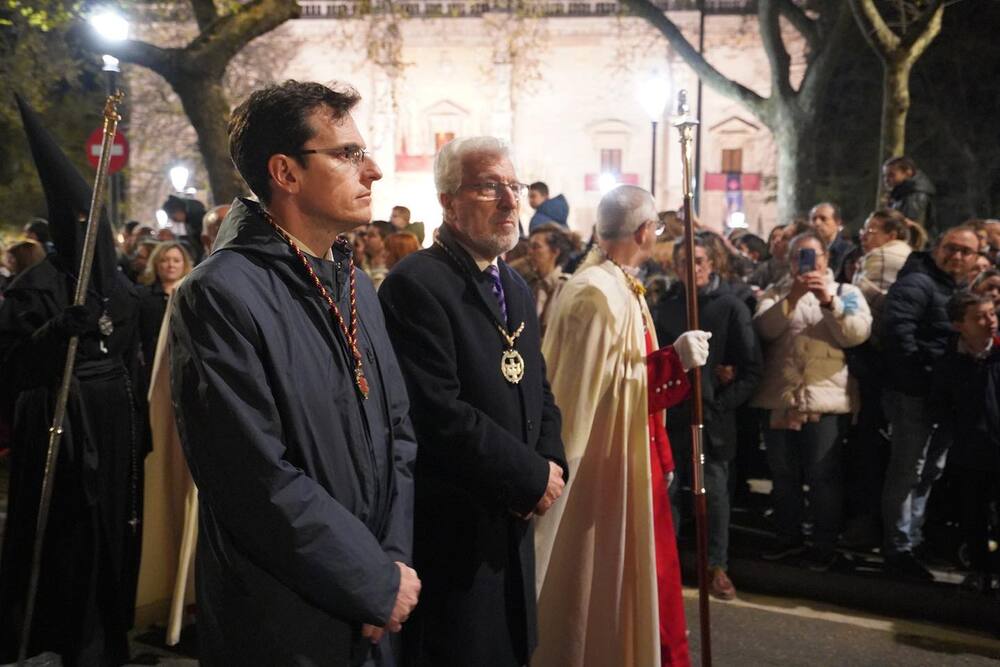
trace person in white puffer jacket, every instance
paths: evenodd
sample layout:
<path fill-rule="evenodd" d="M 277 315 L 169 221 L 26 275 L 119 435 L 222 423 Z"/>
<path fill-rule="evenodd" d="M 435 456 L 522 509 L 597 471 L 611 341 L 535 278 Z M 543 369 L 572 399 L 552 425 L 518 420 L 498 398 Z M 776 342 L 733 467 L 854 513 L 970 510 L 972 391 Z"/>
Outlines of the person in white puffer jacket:
<path fill-rule="evenodd" d="M 753 322 L 765 345 L 764 375 L 751 404 L 769 411 L 769 424 L 764 433 L 773 482 L 772 499 L 779 542 L 775 549 L 763 555 L 771 561 L 804 554 L 813 569 L 827 570 L 836 558 L 835 546 L 843 515 L 843 438 L 850 416 L 858 407 L 850 384 L 844 349 L 861 344 L 870 336 L 872 319 L 866 299 L 855 285 L 837 283 L 828 267 L 828 257 L 824 242 L 813 231 L 796 236 L 789 245 L 791 276 L 762 293 Z M 801 528 L 804 515 L 803 483 L 810 485 L 810 505 L 814 519 L 813 548 L 808 554 Z M 811 252 L 815 254 L 815 270 L 803 271 L 803 257 Z"/>

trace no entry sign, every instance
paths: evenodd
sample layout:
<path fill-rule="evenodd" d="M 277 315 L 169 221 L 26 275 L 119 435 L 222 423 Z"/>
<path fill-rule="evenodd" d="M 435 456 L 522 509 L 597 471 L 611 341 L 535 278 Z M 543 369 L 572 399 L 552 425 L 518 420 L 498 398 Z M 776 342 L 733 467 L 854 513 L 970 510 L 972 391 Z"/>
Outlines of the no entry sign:
<path fill-rule="evenodd" d="M 126 138 L 122 132 L 118 131 L 115 136 L 110 152 L 109 173 L 115 173 L 121 170 L 127 164 L 129 152 L 129 146 Z M 88 161 L 95 169 L 98 165 L 103 141 L 103 128 L 98 128 L 89 137 L 86 144 L 86 149 Z"/>

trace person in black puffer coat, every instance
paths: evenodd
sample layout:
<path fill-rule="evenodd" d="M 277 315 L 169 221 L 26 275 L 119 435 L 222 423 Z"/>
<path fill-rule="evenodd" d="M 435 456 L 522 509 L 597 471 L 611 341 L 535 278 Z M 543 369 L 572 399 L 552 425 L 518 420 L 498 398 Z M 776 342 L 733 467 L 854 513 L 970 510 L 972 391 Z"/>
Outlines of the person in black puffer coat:
<path fill-rule="evenodd" d="M 730 465 L 736 454 L 737 444 L 736 409 L 750 398 L 762 375 L 762 353 L 751 322 L 751 314 L 741 297 L 715 274 L 712 248 L 706 239 L 698 235 L 695 239 L 695 281 L 699 291 L 700 328 L 712 334 L 702 387 L 705 429 L 705 479 L 708 495 L 710 589 L 715 598 L 732 599 L 736 591 L 726 573 L 728 555 L 729 503 L 728 481 Z M 690 399 L 667 411 L 667 426 L 678 476 L 669 489 L 674 497 L 682 486 L 691 486 Z M 688 329 L 685 282 L 676 281 L 652 311 L 658 339 L 673 340 Z M 677 243 L 674 254 L 675 263 L 682 278 L 686 275 L 686 263 L 683 243 Z"/>
<path fill-rule="evenodd" d="M 935 221 L 933 199 L 936 193 L 935 187 L 928 176 L 917 168 L 916 164 L 908 157 L 896 157 L 886 161 L 883 166 L 883 178 L 889 192 L 887 203 L 888 208 L 900 211 L 906 218 L 918 223 L 928 230 L 933 229 Z"/>
<path fill-rule="evenodd" d="M 978 240 L 972 227 L 960 226 L 946 231 L 931 253 L 915 252 L 910 255 L 886 297 L 882 318 L 884 347 L 889 365 L 889 375 L 883 403 L 892 428 L 891 451 L 882 498 L 885 549 L 887 568 L 897 575 L 928 579 L 931 575 L 913 556 L 913 549 L 921 543 L 924 511 L 933 484 L 942 474 L 946 450 L 929 451 L 928 442 L 931 426 L 929 391 L 934 363 L 944 355 L 953 332 L 945 307 L 950 297 L 965 280 L 976 259 Z"/>

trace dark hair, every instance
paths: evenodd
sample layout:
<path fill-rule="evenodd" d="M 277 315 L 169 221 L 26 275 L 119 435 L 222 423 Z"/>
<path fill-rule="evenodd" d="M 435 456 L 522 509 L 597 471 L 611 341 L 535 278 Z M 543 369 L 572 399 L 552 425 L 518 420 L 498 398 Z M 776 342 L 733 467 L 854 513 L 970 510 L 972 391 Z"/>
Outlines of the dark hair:
<path fill-rule="evenodd" d="M 985 296 L 966 290 L 961 290 L 954 293 L 946 305 L 946 311 L 950 322 L 959 322 L 963 320 L 969 307 L 987 304 L 992 304 L 992 300 Z"/>
<path fill-rule="evenodd" d="M 16 265 L 16 270 L 15 275 L 22 273 L 27 269 L 45 260 L 46 256 L 46 252 L 42 244 L 33 240 L 24 240 L 10 246 L 7 250 L 15 261 Z"/>
<path fill-rule="evenodd" d="M 131 235 L 137 226 L 138 227 L 141 223 L 136 220 L 131 220 L 126 222 L 123 228 L 124 233 L 127 235 Z"/>
<path fill-rule="evenodd" d="M 538 234 L 546 234 L 545 239 L 549 247 L 556 255 L 556 265 L 564 268 L 574 250 L 574 245 L 572 240 L 562 227 L 556 223 L 546 223 L 540 225 L 530 232 L 529 237 Z"/>
<path fill-rule="evenodd" d="M 32 218 L 25 226 L 23 230 L 25 234 L 31 234 L 35 236 L 39 243 L 46 244 L 52 241 L 49 229 L 49 224 L 46 220 L 39 218 Z"/>
<path fill-rule="evenodd" d="M 899 240 L 907 240 L 909 235 L 909 225 L 906 218 L 900 211 L 892 209 L 880 208 L 871 213 L 869 217 L 879 220 L 885 233 L 892 235 Z"/>
<path fill-rule="evenodd" d="M 911 173 L 912 174 L 917 171 L 917 165 L 911 158 L 904 156 L 900 156 L 887 159 L 883 164 L 883 168 L 897 168 Z"/>
<path fill-rule="evenodd" d="M 544 197 L 549 197 L 549 189 L 547 185 L 543 182 L 538 181 L 530 184 L 529 190 L 533 190 L 538 192 Z"/>
<path fill-rule="evenodd" d="M 1000 277 L 1000 270 L 994 269 L 988 269 L 979 273 L 979 275 L 971 282 L 970 289 L 978 293 L 979 287 L 992 277 Z"/>
<path fill-rule="evenodd" d="M 842 213 L 840 207 L 836 204 L 832 202 L 828 201 L 821 201 L 813 206 L 810 212 L 810 219 L 811 217 L 811 211 L 823 206 L 827 206 L 831 207 L 833 214 L 834 220 L 842 221 Z"/>
<path fill-rule="evenodd" d="M 302 164 L 301 157 L 294 154 L 316 133 L 308 118 L 316 111 L 322 109 L 328 112 L 334 120 L 338 121 L 345 117 L 360 100 L 360 96 L 353 88 L 345 87 L 335 90 L 318 83 L 289 80 L 279 85 L 273 85 L 255 91 L 235 109 L 228 126 L 230 156 L 235 166 L 250 188 L 265 205 L 271 200 L 270 176 L 267 163 L 270 157 L 276 154 L 290 155 Z"/>
<path fill-rule="evenodd" d="M 767 239 L 768 243 L 769 243 L 773 240 L 776 233 L 783 232 L 787 228 L 788 224 L 782 225 L 778 224 L 780 225 L 776 225 L 769 231 Z"/>
<path fill-rule="evenodd" d="M 767 243 L 762 239 L 756 235 L 751 233 L 745 233 L 736 240 L 736 247 L 745 246 L 748 251 L 756 253 L 760 262 L 769 258 L 769 248 Z"/>
<path fill-rule="evenodd" d="M 936 237 L 933 248 L 937 248 L 949 234 L 966 232 L 972 234 L 978 238 L 977 230 L 973 224 L 965 223 L 944 230 Z"/>
<path fill-rule="evenodd" d="M 393 225 L 387 221 L 377 220 L 370 223 L 370 227 L 374 228 L 382 239 L 384 240 L 397 231 Z"/>

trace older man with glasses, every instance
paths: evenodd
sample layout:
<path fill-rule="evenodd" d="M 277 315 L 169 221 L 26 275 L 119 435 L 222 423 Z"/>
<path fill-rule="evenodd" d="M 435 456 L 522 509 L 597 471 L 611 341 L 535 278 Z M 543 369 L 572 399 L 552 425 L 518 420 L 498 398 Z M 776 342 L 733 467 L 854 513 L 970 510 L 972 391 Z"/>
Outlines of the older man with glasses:
<path fill-rule="evenodd" d="M 568 472 L 560 434 L 561 418 L 549 388 L 540 347 L 539 323 L 527 284 L 500 258 L 517 244 L 519 215 L 526 186 L 518 181 L 508 144 L 491 136 L 457 139 L 445 145 L 435 160 L 434 175 L 444 221 L 434 247 L 407 256 L 393 268 L 379 290 L 387 326 L 397 351 L 412 403 L 411 415 L 420 444 L 416 470 L 415 559 L 422 578 L 421 608 L 409 622 L 403 641 L 410 664 L 431 667 L 516 667 L 528 664 L 537 640 L 533 516 L 545 514 L 561 494 Z"/>
<path fill-rule="evenodd" d="M 898 576 L 929 580 L 933 576 L 918 560 L 913 551 L 921 544 L 925 509 L 933 483 L 942 475 L 947 451 L 934 442 L 934 448 L 929 447 L 931 367 L 944 355 L 953 333 L 946 308 L 949 299 L 966 281 L 978 254 L 978 239 L 973 227 L 964 225 L 950 229 L 943 234 L 932 251 L 911 253 L 887 295 L 883 309 L 883 346 L 888 354 L 889 377 L 883 403 L 892 428 L 890 460 L 883 489 L 882 506 L 886 568 Z"/>

